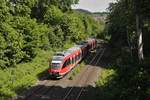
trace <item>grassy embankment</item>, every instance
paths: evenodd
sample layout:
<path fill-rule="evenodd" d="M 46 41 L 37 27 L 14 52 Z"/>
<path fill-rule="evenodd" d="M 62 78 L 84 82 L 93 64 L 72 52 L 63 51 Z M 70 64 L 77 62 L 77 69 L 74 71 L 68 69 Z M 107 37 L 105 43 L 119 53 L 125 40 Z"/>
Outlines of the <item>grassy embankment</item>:
<path fill-rule="evenodd" d="M 48 69 L 48 65 L 53 55 L 56 51 L 61 51 L 65 48 L 66 49 L 71 47 L 74 45 L 71 43 L 67 44 L 65 44 L 65 46 L 63 48 L 59 49 L 53 49 L 48 51 L 40 50 L 37 51 L 37 55 L 31 62 L 19 64 L 15 67 L 11 67 L 3 70 L 1 68 L 0 73 L 0 100 L 7 99 L 7 97 L 10 97 L 15 96 L 24 89 L 26 89 L 33 85 L 38 79 L 39 78 L 39 74 L 43 72 Z"/>

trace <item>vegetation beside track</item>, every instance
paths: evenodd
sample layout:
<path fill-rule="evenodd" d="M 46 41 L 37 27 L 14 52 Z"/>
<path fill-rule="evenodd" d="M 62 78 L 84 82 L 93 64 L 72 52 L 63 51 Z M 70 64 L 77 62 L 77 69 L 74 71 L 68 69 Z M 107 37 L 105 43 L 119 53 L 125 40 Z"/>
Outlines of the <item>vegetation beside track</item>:
<path fill-rule="evenodd" d="M 71 80 L 73 80 L 75 76 L 79 73 L 80 73 L 80 72 L 83 68 L 85 65 L 84 61 L 82 62 L 75 67 L 71 73 L 71 74 L 68 79 Z"/>
<path fill-rule="evenodd" d="M 0 77 L 0 98 L 4 97 L 10 97 L 16 95 L 18 91 L 22 88 L 22 89 L 28 87 L 37 80 L 37 75 L 45 71 L 48 67 L 48 58 L 52 56 L 53 53 L 57 51 L 61 51 L 70 47 L 77 42 L 85 39 L 91 36 L 96 36 L 96 34 L 102 31 L 104 23 L 103 24 L 98 21 L 96 21 L 89 15 L 83 13 L 77 12 L 71 9 L 71 5 L 78 3 L 78 0 L 66 0 L 62 1 L 50 0 L 0 0 Z"/>
<path fill-rule="evenodd" d="M 98 81 L 96 83 L 97 86 L 95 90 L 95 100 L 115 100 L 113 99 L 122 100 L 120 99 L 129 100 L 148 100 L 150 97 L 150 89 L 149 84 L 150 80 L 149 75 L 150 75 L 149 64 L 149 59 L 145 59 L 145 61 L 141 64 L 133 62 L 127 55 L 127 53 L 119 53 L 119 51 L 115 49 L 115 52 L 112 52 L 113 60 L 112 66 L 108 66 L 102 69 L 102 72 L 100 73 L 100 77 Z"/>
<path fill-rule="evenodd" d="M 111 3 L 108 9 L 109 10 L 107 18 L 107 24 L 105 28 L 105 32 L 104 35 L 106 39 L 109 40 L 111 51 L 111 55 L 106 59 L 110 59 L 113 60 L 113 64 L 112 62 L 113 67 L 109 66 L 105 67 L 101 74 L 100 81 L 97 82 L 97 89 L 98 93 L 97 100 L 149 100 L 150 98 L 150 67 L 149 69 L 150 61 L 150 44 L 149 46 L 150 40 L 150 16 L 150 0 L 138 0 L 138 2 L 135 0 L 118 0 L 114 3 Z M 109 73 L 112 71 L 112 74 Z M 105 62 L 108 63 L 108 61 Z"/>
<path fill-rule="evenodd" d="M 0 92 L 1 98 L 4 97 L 15 96 L 17 92 L 18 93 L 22 91 L 20 90 L 26 89 L 32 85 L 34 83 L 35 83 L 38 78 L 38 74 L 44 71 L 48 68 L 48 63 L 49 61 L 47 60 L 51 59 L 52 54 L 53 56 L 53 51 L 45 51 L 42 50 L 38 51 L 38 54 L 31 62 L 19 64 L 15 67 L 13 68 L 9 68 L 4 70 L 0 72 L 1 77 L 0 78 L 0 86 L 1 84 Z"/>
<path fill-rule="evenodd" d="M 3 70 L 0 70 L 0 88 L 0 100 L 7 99 L 11 96 L 16 96 L 16 94 L 21 92 L 25 89 L 27 89 L 31 87 L 41 76 L 39 74 L 44 72 L 48 69 L 49 63 L 51 60 L 51 58 L 55 52 L 65 50 L 73 46 L 73 44 L 68 42 L 69 43 L 64 44 L 64 48 L 55 49 L 47 50 L 48 51 L 38 49 L 36 52 L 37 52 L 37 56 L 31 61 L 30 62 L 17 64 L 15 67 L 7 68 Z"/>

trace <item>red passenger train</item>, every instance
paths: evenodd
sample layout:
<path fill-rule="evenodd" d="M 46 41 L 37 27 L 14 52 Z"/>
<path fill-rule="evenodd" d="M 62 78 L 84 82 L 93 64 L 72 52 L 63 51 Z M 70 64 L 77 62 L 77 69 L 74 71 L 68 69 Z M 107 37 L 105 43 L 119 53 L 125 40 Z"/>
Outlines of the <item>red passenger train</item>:
<path fill-rule="evenodd" d="M 48 71 L 50 76 L 50 77 L 55 78 L 61 78 L 69 72 L 83 59 L 86 54 L 87 56 L 88 51 L 90 51 L 96 48 L 96 43 L 97 45 L 96 39 L 88 39 L 87 41 L 83 41 L 77 45 L 69 49 L 64 52 L 59 52 L 54 55 L 52 61 L 50 63 Z"/>

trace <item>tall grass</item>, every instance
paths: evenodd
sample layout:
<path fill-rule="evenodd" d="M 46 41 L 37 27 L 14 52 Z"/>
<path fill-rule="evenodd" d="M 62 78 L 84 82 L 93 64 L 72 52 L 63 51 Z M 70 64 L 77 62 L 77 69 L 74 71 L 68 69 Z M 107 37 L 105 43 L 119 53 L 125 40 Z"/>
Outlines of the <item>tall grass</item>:
<path fill-rule="evenodd" d="M 67 44 L 66 42 L 62 48 L 52 48 L 51 50 L 47 51 L 41 50 L 37 50 L 37 55 L 31 62 L 18 64 L 16 67 L 12 67 L 4 69 L 5 70 L 0 69 L 0 100 L 7 99 L 7 97 L 9 97 L 16 96 L 18 92 L 20 92 L 24 89 L 26 89 L 32 86 L 37 80 L 39 76 L 37 75 L 43 72 L 48 69 L 48 65 L 54 53 L 58 51 L 62 51 L 67 49 L 73 46 L 73 43 L 69 42 L 67 42 Z"/>
<path fill-rule="evenodd" d="M 49 58 L 50 60 L 53 54 L 53 51 L 44 51 L 40 50 L 39 52 L 38 50 L 38 54 L 36 58 L 32 61 L 28 63 L 18 64 L 16 67 L 12 68 L 8 68 L 4 70 L 0 70 L 0 97 L 3 98 L 1 97 L 6 97 L 15 96 L 17 92 L 19 92 L 20 89 L 26 88 L 30 87 L 33 83 L 35 83 L 37 79 L 37 75 L 42 72 L 46 70 L 48 68 L 48 64 Z"/>

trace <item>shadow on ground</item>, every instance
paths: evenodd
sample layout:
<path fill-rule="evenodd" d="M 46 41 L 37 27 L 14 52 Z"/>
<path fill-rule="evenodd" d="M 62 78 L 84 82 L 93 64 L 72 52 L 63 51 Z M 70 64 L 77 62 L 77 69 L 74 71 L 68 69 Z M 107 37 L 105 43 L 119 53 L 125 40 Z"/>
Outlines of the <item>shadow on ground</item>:
<path fill-rule="evenodd" d="M 36 87 L 32 87 L 37 89 L 40 88 L 38 91 L 35 91 L 33 92 L 34 89 L 29 89 L 29 93 L 28 91 L 27 93 L 23 95 L 19 95 L 19 97 L 15 100 L 63 100 L 67 94 L 70 90 L 72 88 L 73 88 L 70 94 L 71 94 L 70 96 L 65 99 L 66 100 L 76 100 L 77 97 L 79 93 L 82 88 L 83 87 L 68 87 L 64 88 L 59 86 L 34 86 Z M 97 89 L 96 88 L 89 86 L 86 87 L 85 86 L 81 94 L 81 95 L 78 100 L 96 100 L 95 96 L 95 92 L 93 92 Z M 28 95 L 32 93 L 33 93 L 32 95 Z"/>

